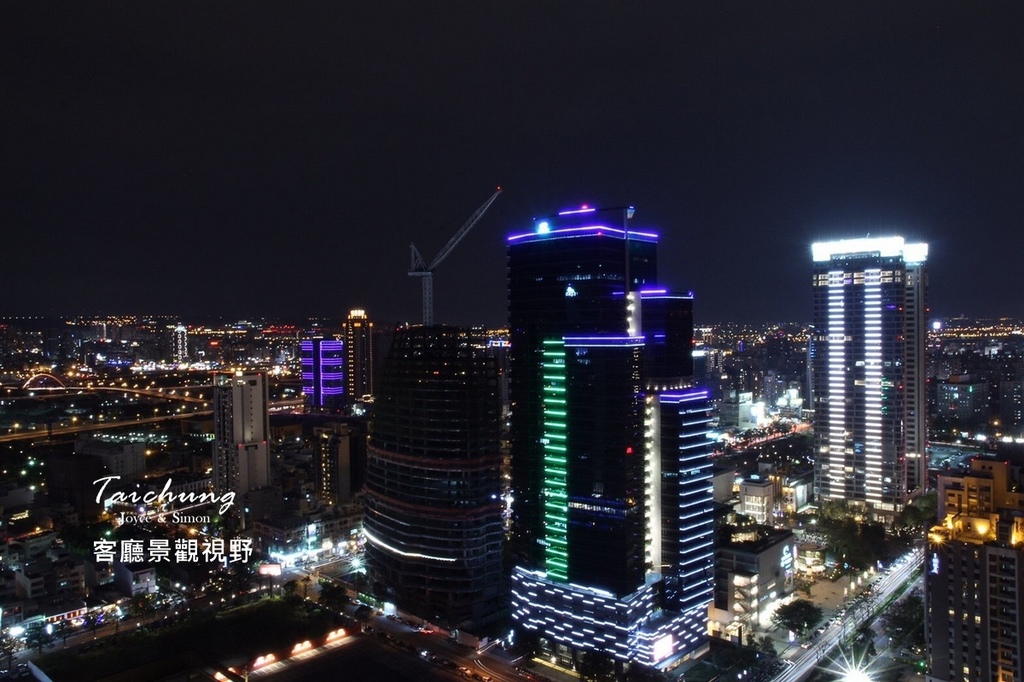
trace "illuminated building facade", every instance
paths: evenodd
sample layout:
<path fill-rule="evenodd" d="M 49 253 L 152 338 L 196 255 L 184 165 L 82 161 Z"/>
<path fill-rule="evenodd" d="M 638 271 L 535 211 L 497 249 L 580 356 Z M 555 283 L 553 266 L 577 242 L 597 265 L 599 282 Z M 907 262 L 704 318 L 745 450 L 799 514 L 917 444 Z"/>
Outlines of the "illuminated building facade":
<path fill-rule="evenodd" d="M 501 496 L 500 405 L 496 364 L 482 336 L 454 327 L 420 326 L 398 330 L 383 366 L 367 448 L 364 528 L 368 577 L 401 609 L 450 628 L 474 627 L 501 617 L 507 612 L 502 572 L 503 529 Z"/>
<path fill-rule="evenodd" d="M 715 551 L 715 588 L 711 627 L 719 637 L 743 644 L 744 632 L 752 626 L 770 627 L 775 602 L 791 591 L 795 575 L 796 546 L 793 534 L 788 530 L 777 530 L 770 526 L 757 525 L 733 529 L 727 540 L 722 539 Z"/>
<path fill-rule="evenodd" d="M 185 326 L 181 325 L 177 325 L 172 332 L 172 356 L 175 363 L 185 363 L 189 360 L 187 338 L 188 334 Z"/>
<path fill-rule="evenodd" d="M 351 309 L 344 324 L 344 334 L 347 347 L 347 359 L 348 373 L 347 384 L 348 394 L 351 400 L 358 400 L 364 396 L 374 394 L 374 324 L 368 319 L 365 309 Z"/>
<path fill-rule="evenodd" d="M 301 370 L 304 396 L 308 407 L 315 411 L 328 411 L 337 410 L 344 406 L 345 398 L 345 345 L 343 341 L 319 338 L 300 341 Z"/>
<path fill-rule="evenodd" d="M 812 245 L 814 318 L 810 350 L 815 418 L 815 485 L 818 499 L 844 501 L 880 517 L 891 517 L 901 510 L 910 492 L 925 483 L 925 458 L 924 321 L 927 244 L 907 244 L 902 237 L 856 239 L 819 243 Z"/>
<path fill-rule="evenodd" d="M 239 495 L 267 486 L 269 482 L 269 425 L 267 407 L 267 384 L 265 374 L 261 372 L 245 373 L 215 373 L 213 391 L 214 425 L 213 458 L 213 476 L 215 493 L 219 495 L 232 491 Z"/>
<path fill-rule="evenodd" d="M 631 209 L 594 210 L 586 208 L 536 222 L 534 231 L 508 237 L 512 421 L 513 529 L 512 617 L 521 635 L 535 637 L 544 654 L 572 667 L 584 651 L 598 651 L 612 656 L 619 665 L 634 661 L 652 665 L 697 655 L 706 647 L 713 558 L 712 476 L 707 435 L 711 422 L 707 392 L 692 386 L 692 295 L 672 294 L 655 286 L 657 234 L 625 229 Z"/>
<path fill-rule="evenodd" d="M 1024 498 L 1022 474 L 1024 462 L 1012 462 L 992 457 L 977 457 L 972 460 L 970 472 L 962 475 L 943 474 L 938 477 L 938 524 L 930 530 L 925 572 L 926 616 L 925 622 L 930 682 L 1010 682 L 1024 679 L 1024 536 Z"/>

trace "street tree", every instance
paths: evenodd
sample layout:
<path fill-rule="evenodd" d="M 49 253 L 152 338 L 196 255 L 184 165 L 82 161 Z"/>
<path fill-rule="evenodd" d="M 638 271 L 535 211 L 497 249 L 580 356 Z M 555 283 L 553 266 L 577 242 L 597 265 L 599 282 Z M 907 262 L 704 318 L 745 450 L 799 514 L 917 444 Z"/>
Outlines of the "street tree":
<path fill-rule="evenodd" d="M 778 607 L 772 617 L 773 624 L 795 632 L 800 635 L 822 619 L 822 609 L 811 602 L 803 599 L 796 599 L 789 603 Z"/>
<path fill-rule="evenodd" d="M 21 643 L 17 638 L 6 635 L 0 638 L 0 655 L 7 657 L 7 669 L 11 669 L 13 657 L 21 648 Z"/>
<path fill-rule="evenodd" d="M 41 622 L 35 622 L 28 626 L 25 635 L 26 647 L 30 649 L 35 649 L 40 655 L 44 648 L 52 643 L 54 639 L 53 635 L 47 628 L 45 623 Z"/>

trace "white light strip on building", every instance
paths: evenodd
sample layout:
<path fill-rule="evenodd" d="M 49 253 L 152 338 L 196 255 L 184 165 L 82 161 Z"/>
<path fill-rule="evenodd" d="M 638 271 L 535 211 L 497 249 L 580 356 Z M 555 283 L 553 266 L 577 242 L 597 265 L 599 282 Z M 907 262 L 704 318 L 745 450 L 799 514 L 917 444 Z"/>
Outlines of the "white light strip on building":
<path fill-rule="evenodd" d="M 403 556 L 408 558 L 421 559 L 425 559 L 444 562 L 457 562 L 456 558 L 440 557 L 417 553 L 403 551 L 391 546 L 377 538 L 371 533 L 364 528 L 363 533 L 368 540 L 378 546 L 386 550 Z"/>

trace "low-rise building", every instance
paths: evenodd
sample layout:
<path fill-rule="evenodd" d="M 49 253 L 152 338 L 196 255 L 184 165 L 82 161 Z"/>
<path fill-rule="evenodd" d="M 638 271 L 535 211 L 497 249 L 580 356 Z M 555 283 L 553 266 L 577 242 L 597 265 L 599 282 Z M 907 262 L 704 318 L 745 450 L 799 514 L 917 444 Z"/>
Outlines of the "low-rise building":
<path fill-rule="evenodd" d="M 113 566 L 115 586 L 123 596 L 132 597 L 157 592 L 156 572 L 155 567 L 147 563 L 128 563 L 114 562 Z"/>
<path fill-rule="evenodd" d="M 721 537 L 715 552 L 715 575 L 714 598 L 709 615 L 709 625 L 712 635 L 734 641 L 740 641 L 744 628 L 754 623 L 762 627 L 769 625 L 771 616 L 778 601 L 792 590 L 795 566 L 794 559 L 795 539 L 791 531 L 774 529 L 766 526 L 734 528 L 728 537 Z"/>
<path fill-rule="evenodd" d="M 360 501 L 351 504 L 305 515 L 293 515 L 253 521 L 253 531 L 263 551 L 268 555 L 286 565 L 293 565 L 298 561 L 332 553 L 338 553 L 361 531 L 363 509 Z"/>
<path fill-rule="evenodd" d="M 739 512 L 752 518 L 756 524 L 769 525 L 773 523 L 776 509 L 775 490 L 775 484 L 770 478 L 754 475 L 743 480 L 740 484 L 740 507 Z"/>

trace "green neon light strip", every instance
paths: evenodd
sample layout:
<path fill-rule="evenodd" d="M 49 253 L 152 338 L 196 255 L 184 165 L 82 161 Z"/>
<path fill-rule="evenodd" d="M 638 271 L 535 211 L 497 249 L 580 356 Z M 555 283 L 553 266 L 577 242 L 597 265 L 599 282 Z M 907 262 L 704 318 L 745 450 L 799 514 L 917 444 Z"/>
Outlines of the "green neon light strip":
<path fill-rule="evenodd" d="M 568 553 L 567 528 L 568 524 L 567 463 L 565 443 L 567 439 L 566 408 L 566 377 L 564 340 L 544 340 L 543 384 L 544 428 L 544 509 L 545 533 L 545 568 L 549 579 L 564 582 L 568 581 L 567 559 Z"/>

